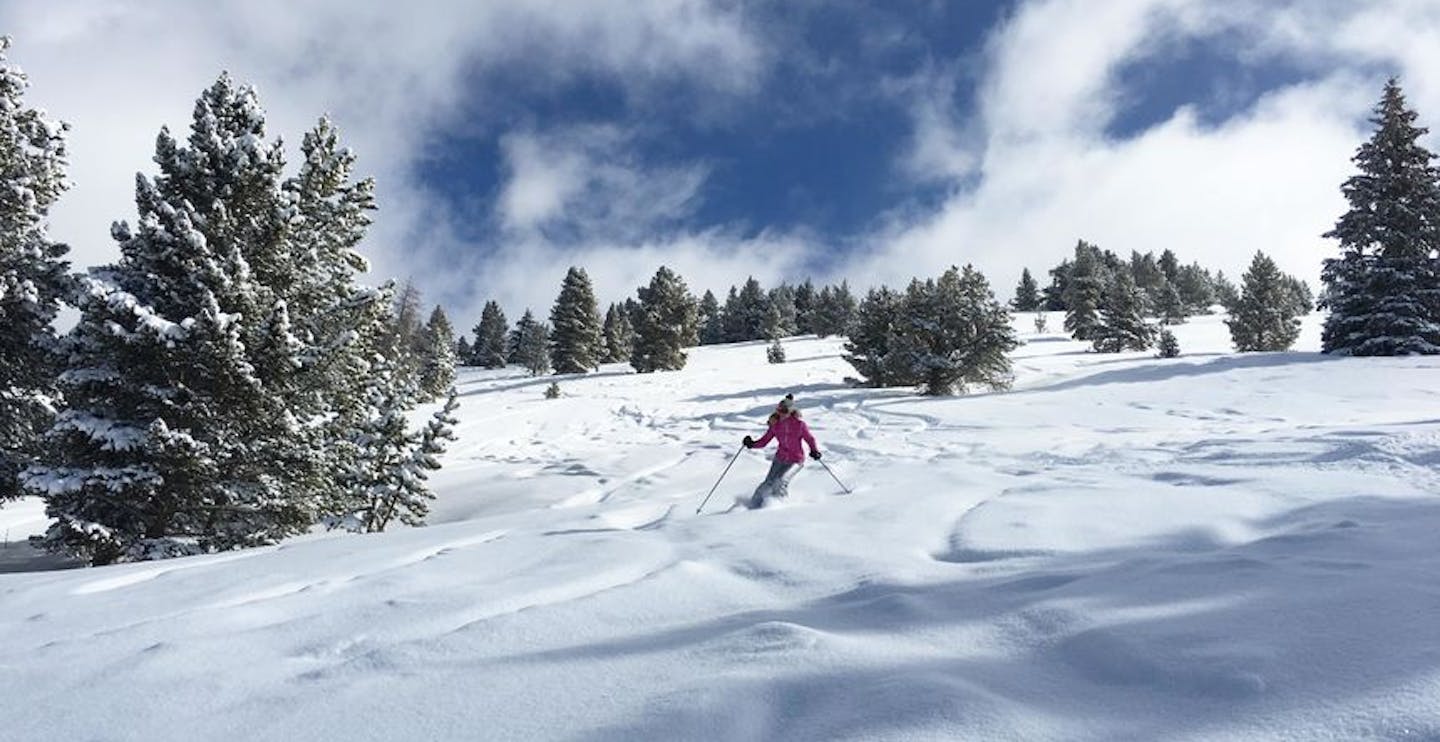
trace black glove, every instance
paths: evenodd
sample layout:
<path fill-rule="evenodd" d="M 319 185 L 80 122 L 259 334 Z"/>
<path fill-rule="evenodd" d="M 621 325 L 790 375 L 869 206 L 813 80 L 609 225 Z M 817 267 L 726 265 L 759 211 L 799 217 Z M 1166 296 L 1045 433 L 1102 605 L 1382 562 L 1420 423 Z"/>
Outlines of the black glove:
<path fill-rule="evenodd" d="M 752 437 L 747 435 L 743 439 L 743 444 L 745 448 L 754 448 L 754 442 Z"/>
<path fill-rule="evenodd" d="M 811 450 L 809 455 L 813 459 L 817 461 L 821 459 L 822 455 L 819 450 Z"/>

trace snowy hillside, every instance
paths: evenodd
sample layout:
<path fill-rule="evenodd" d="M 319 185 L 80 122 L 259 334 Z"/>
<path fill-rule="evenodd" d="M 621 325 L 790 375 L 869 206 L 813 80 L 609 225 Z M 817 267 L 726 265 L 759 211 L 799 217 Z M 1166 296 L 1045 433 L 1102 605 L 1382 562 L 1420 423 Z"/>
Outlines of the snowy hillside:
<path fill-rule="evenodd" d="M 1175 328 L 1185 356 L 1164 361 L 1145 354 L 1097 355 L 1063 337 L 1023 333 L 1014 392 L 947 399 L 845 387 L 839 338 L 787 342 L 790 363 L 766 365 L 763 343 L 695 349 L 684 372 L 635 375 L 623 366 L 560 382 L 561 399 L 542 398 L 551 379 L 462 371 L 459 440 L 447 455 L 430 526 L 375 535 L 320 534 L 272 548 L 97 569 L 0 574 L 0 739 L 169 739 L 790 739 L 1440 739 L 1440 358 L 1336 359 L 1310 353 L 1229 355 L 1225 326 L 1212 316 Z M 767 411 L 792 391 L 849 496 L 813 462 L 794 480 L 790 501 L 772 509 L 727 511 L 765 475 L 762 453 L 744 452 L 701 515 L 695 510 L 746 434 L 759 434 Z M 31 502 L 0 510 L 14 538 L 41 525 Z M 1298 348 L 1318 348 L 1318 318 L 1310 317 Z"/>

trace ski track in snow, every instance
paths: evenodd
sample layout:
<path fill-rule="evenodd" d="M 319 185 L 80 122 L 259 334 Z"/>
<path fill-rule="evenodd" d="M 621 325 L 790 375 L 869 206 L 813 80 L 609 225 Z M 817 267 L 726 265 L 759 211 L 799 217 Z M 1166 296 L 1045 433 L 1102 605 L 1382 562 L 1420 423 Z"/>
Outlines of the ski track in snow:
<path fill-rule="evenodd" d="M 373 535 L 317 534 L 265 549 L 110 568 L 0 575 L 0 696 L 8 700 L 0 738 L 156 739 L 180 727 L 201 738 L 650 739 L 1440 739 L 1440 554 L 1440 416 L 1435 415 L 1440 359 L 1329 359 L 1314 353 L 1230 355 L 1220 317 L 1202 317 L 1174 329 L 1187 354 L 1169 361 L 1138 354 L 1099 356 L 1060 336 L 1022 332 L 1014 390 L 946 400 L 844 386 L 838 338 L 787 340 L 791 363 L 765 365 L 763 342 L 694 350 L 684 372 L 635 376 L 616 366 L 587 377 L 560 377 L 561 399 L 540 397 L 548 380 L 492 371 L 462 371 L 458 437 L 432 481 L 438 495 L 428 527 Z M 855 492 L 845 497 L 822 467 L 806 465 L 786 501 L 761 510 L 724 509 L 759 483 L 771 454 L 737 449 L 784 393 L 794 391 L 834 470 Z M 24 535 L 45 527 L 33 501 L 0 510 L 0 526 Z M 734 455 L 735 462 L 701 517 L 693 511 Z M 1300 345 L 1318 345 L 1318 317 L 1310 317 Z M 163 713 L 133 713 L 163 699 Z"/>

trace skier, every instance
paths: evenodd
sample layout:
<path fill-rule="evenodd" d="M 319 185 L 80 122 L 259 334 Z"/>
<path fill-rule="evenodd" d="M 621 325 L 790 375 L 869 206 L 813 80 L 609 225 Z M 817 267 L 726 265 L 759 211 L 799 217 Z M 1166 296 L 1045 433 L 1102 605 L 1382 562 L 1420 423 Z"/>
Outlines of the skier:
<path fill-rule="evenodd" d="M 798 472 L 804 461 L 804 453 L 801 443 L 802 439 L 809 446 L 811 459 L 819 460 L 821 455 L 816 442 L 795 405 L 793 395 L 787 394 L 769 417 L 767 432 L 757 441 L 746 435 L 742 441 L 746 448 L 763 448 L 773 439 L 778 440 L 778 449 L 766 478 L 755 491 L 748 506 L 752 509 L 761 508 L 768 497 L 786 497 L 789 480 Z"/>

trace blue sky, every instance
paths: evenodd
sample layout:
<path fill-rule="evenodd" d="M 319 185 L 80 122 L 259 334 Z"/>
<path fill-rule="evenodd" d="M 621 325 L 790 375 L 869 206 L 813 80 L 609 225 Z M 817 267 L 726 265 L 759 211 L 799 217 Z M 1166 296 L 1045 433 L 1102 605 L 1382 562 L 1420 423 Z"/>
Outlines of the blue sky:
<path fill-rule="evenodd" d="M 274 132 L 294 144 L 317 115 L 329 112 L 378 184 L 382 208 L 366 248 L 379 278 L 410 277 L 468 327 L 486 298 L 499 298 L 510 312 L 548 308 L 568 264 L 588 268 L 604 301 L 622 299 L 663 263 L 678 269 L 696 289 L 721 291 L 745 278 L 900 283 L 970 261 L 987 273 L 1003 298 L 1024 266 L 1043 272 L 1083 237 L 1119 252 L 1173 249 L 1182 257 L 1237 274 L 1258 248 L 1275 256 L 1283 268 L 1313 280 L 1329 246 L 1319 238 L 1343 208 L 1338 189 L 1384 77 L 1399 73 L 1424 123 L 1440 127 L 1440 4 L 1418 0 L 1234 0 L 1092 0 L 763 2 L 719 0 L 552 0 L 406 3 L 135 0 L 55 3 L 17 0 L 0 5 L 0 27 L 16 40 L 10 56 L 31 74 L 31 101 L 72 124 L 73 188 L 54 214 L 53 233 L 72 244 L 80 265 L 113 258 L 108 223 L 134 215 L 129 193 L 135 171 L 146 171 L 159 126 L 184 127 L 195 95 L 223 69 L 258 87 Z"/>

